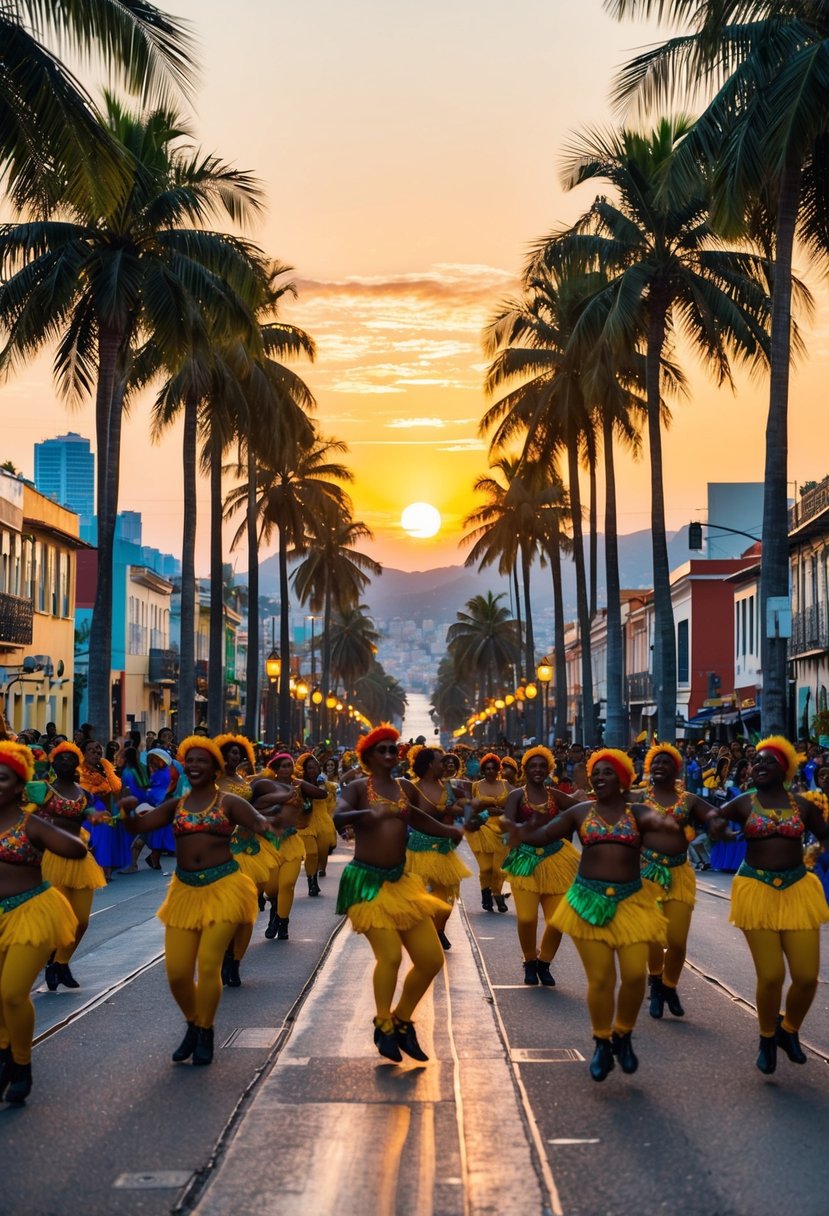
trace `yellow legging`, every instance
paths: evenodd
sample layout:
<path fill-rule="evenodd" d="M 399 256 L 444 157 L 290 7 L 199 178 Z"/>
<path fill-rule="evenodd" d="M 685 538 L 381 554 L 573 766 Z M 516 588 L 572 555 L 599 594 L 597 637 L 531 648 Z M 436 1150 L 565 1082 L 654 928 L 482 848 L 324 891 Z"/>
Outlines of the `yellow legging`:
<path fill-rule="evenodd" d="M 271 870 L 265 892 L 272 905 L 276 902 L 277 915 L 281 918 L 289 918 L 293 902 L 296 883 L 300 873 L 303 859 L 299 858 L 292 861 L 284 863 Z"/>
<path fill-rule="evenodd" d="M 588 979 L 587 1001 L 594 1037 L 610 1038 L 613 1031 L 625 1035 L 633 1030 L 645 994 L 649 944 L 645 942 L 614 948 L 601 941 L 573 939 Z M 616 976 L 615 958 L 618 954 L 621 981 L 614 1007 Z"/>
<path fill-rule="evenodd" d="M 412 965 L 405 978 L 400 998 L 394 1012 L 401 1020 L 410 1021 L 417 1005 L 444 964 L 444 956 L 433 921 L 428 918 L 407 931 L 382 928 L 368 930 L 366 935 L 377 960 L 372 979 L 378 1021 L 388 1024 L 392 1012 L 391 1008 L 402 958 L 402 946 L 408 952 Z"/>
<path fill-rule="evenodd" d="M 165 960 L 168 983 L 172 994 L 187 1020 L 205 1029 L 212 1027 L 222 992 L 221 966 L 224 955 L 238 927 L 230 922 L 218 922 L 200 931 L 167 927 L 165 933 Z M 198 965 L 198 982 L 194 977 Z"/>
<path fill-rule="evenodd" d="M 653 976 L 661 976 L 666 987 L 677 988 L 685 960 L 688 936 L 693 910 L 692 906 L 678 900 L 669 900 L 662 904 L 662 910 L 668 921 L 667 932 L 667 950 L 657 943 L 650 943 L 648 967 L 649 974 Z"/>
<path fill-rule="evenodd" d="M 783 1029 L 790 1033 L 799 1031 L 816 993 L 819 969 L 820 938 L 818 929 L 784 931 L 766 930 L 743 930 L 751 952 L 757 976 L 756 1001 L 760 1034 L 764 1036 L 773 1036 L 780 1010 L 785 979 L 785 962 L 789 965 L 791 983 L 786 996 Z"/>
<path fill-rule="evenodd" d="M 60 964 L 68 964 L 87 929 L 90 917 L 94 894 L 94 889 L 79 889 L 64 887 L 57 888 L 70 904 L 78 922 L 75 937 L 74 943 L 57 951 L 55 955 L 55 961 Z"/>
<path fill-rule="evenodd" d="M 437 914 L 433 917 L 433 921 L 438 932 L 443 932 L 451 914 L 451 910 L 454 905 L 455 899 L 455 890 L 441 886 L 430 881 L 428 884 L 428 890 L 435 896 L 450 905 L 449 912 Z"/>
<path fill-rule="evenodd" d="M 517 930 L 524 961 L 531 961 L 538 958 L 547 963 L 551 962 L 555 956 L 562 940 L 562 933 L 552 927 L 552 918 L 562 895 L 540 894 L 524 890 L 513 890 L 517 921 Z M 540 949 L 536 945 L 539 906 L 543 911 L 545 926 Z"/>
<path fill-rule="evenodd" d="M 243 959 L 251 940 L 254 926 L 251 922 L 237 926 L 232 941 L 231 946 L 233 958 L 238 962 Z"/>
<path fill-rule="evenodd" d="M 0 1048 L 11 1047 L 13 1060 L 19 1064 L 30 1064 L 35 1021 L 35 1013 L 30 993 L 37 976 L 46 963 L 51 953 L 51 947 L 48 943 L 40 946 L 14 945 L 0 956 Z"/>
<path fill-rule="evenodd" d="M 302 836 L 305 847 L 305 872 L 307 876 L 312 876 L 317 873 L 319 866 L 319 851 L 318 840 L 316 836 Z"/>
<path fill-rule="evenodd" d="M 489 889 L 495 894 L 501 894 L 505 876 L 499 865 L 506 856 L 506 851 L 502 854 L 480 852 L 475 854 L 478 863 L 480 884 L 481 890 Z"/>

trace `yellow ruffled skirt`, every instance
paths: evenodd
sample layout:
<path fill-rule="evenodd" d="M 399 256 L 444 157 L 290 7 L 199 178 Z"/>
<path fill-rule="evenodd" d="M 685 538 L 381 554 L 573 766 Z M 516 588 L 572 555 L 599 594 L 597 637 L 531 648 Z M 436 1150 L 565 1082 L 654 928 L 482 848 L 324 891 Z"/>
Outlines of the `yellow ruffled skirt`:
<path fill-rule="evenodd" d="M 316 838 L 320 857 L 324 857 L 335 847 L 337 837 L 332 818 L 327 808 L 327 803 L 322 800 L 314 801 L 308 828 L 301 831 L 300 835 L 313 834 Z"/>
<path fill-rule="evenodd" d="M 427 887 L 435 886 L 445 889 L 456 899 L 459 894 L 461 880 L 472 876 L 471 872 L 454 851 L 443 853 L 436 850 L 417 851 L 407 850 L 406 857 L 406 873 L 419 876 Z"/>
<path fill-rule="evenodd" d="M 364 933 L 371 929 L 381 928 L 405 931 L 413 928 L 422 921 L 438 915 L 447 915 L 451 910 L 450 905 L 428 893 L 419 875 L 405 874 L 395 882 L 384 882 L 374 899 L 358 902 L 347 909 L 347 914 L 355 932 Z"/>
<path fill-rule="evenodd" d="M 812 930 L 829 921 L 829 907 L 820 880 L 812 873 L 808 873 L 785 889 L 779 889 L 751 877 L 736 875 L 732 882 L 730 923 L 743 930 L 767 929 L 777 931 Z"/>
<path fill-rule="evenodd" d="M 305 856 L 305 847 L 301 836 L 297 833 L 282 838 L 280 847 L 276 848 L 271 841 L 265 839 L 264 843 L 269 846 L 268 859 L 270 869 L 269 873 L 287 863 L 298 860 L 303 860 Z"/>
<path fill-rule="evenodd" d="M 527 891 L 541 895 L 545 894 L 558 895 L 565 893 L 572 883 L 578 870 L 579 854 L 570 841 L 564 840 L 562 844 L 562 848 L 552 855 L 543 859 L 531 874 L 526 876 L 505 871 L 505 877 L 513 891 Z"/>
<path fill-rule="evenodd" d="M 672 881 L 670 889 L 666 891 L 660 884 L 643 877 L 643 886 L 661 903 L 672 901 L 678 901 L 694 907 L 696 902 L 697 885 L 695 872 L 689 862 L 670 870 Z"/>
<path fill-rule="evenodd" d="M 10 911 L 0 914 L 0 953 L 5 953 L 11 946 L 20 945 L 40 948 L 46 946 L 57 949 L 74 945 L 77 919 L 70 905 L 63 895 L 52 886 Z"/>
<path fill-rule="evenodd" d="M 61 857 L 47 850 L 43 855 L 41 866 L 43 878 L 48 881 L 55 887 L 79 890 L 104 888 L 107 884 L 103 871 L 91 853 L 81 860 L 72 860 Z"/>
<path fill-rule="evenodd" d="M 606 925 L 594 926 L 583 919 L 565 898 L 561 900 L 552 918 L 553 927 L 575 939 L 601 941 L 613 948 L 644 942 L 667 945 L 667 922 L 652 894 L 643 885 L 641 889 L 619 903 L 613 919 Z"/>
<path fill-rule="evenodd" d="M 167 895 L 156 915 L 167 927 L 200 931 L 216 923 L 254 924 L 258 912 L 257 893 L 256 888 L 250 878 L 239 869 L 205 886 L 191 886 L 180 881 L 177 876 L 173 875 Z"/>
<path fill-rule="evenodd" d="M 504 859 L 509 851 L 502 838 L 503 830 L 500 815 L 492 816 L 476 831 L 467 832 L 467 838 L 473 853 L 495 854 L 499 858 L 499 862 Z"/>
<path fill-rule="evenodd" d="M 267 882 L 269 874 L 274 864 L 264 846 L 266 845 L 275 853 L 270 843 L 257 836 L 249 837 L 247 833 L 243 835 L 234 832 L 231 849 L 234 858 L 239 865 L 241 871 L 257 886 L 262 886 Z"/>

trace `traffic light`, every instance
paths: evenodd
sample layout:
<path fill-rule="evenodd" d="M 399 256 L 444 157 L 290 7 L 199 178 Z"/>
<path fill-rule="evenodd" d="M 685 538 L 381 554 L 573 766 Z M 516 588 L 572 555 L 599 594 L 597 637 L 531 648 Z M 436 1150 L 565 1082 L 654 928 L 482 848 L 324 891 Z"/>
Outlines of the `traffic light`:
<path fill-rule="evenodd" d="M 691 522 L 688 527 L 688 549 L 701 551 L 703 548 L 702 524 L 698 522 Z"/>

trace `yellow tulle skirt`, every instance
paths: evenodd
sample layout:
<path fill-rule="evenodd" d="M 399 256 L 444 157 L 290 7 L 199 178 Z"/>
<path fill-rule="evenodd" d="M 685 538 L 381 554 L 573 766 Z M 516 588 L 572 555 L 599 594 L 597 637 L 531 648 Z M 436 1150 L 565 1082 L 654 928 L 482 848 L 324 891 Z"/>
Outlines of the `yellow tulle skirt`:
<path fill-rule="evenodd" d="M 502 838 L 503 830 L 500 815 L 492 816 L 476 831 L 467 832 L 467 839 L 473 852 L 477 854 L 483 853 L 496 855 L 500 860 L 504 859 L 509 851 Z"/>
<path fill-rule="evenodd" d="M 264 842 L 270 846 L 268 858 L 270 868 L 269 873 L 287 863 L 298 860 L 303 860 L 306 853 L 302 838 L 298 833 L 282 838 L 281 846 L 277 849 L 269 840 Z"/>
<path fill-rule="evenodd" d="M 670 901 L 677 901 L 695 907 L 697 887 L 695 873 L 690 863 L 687 862 L 670 870 L 672 881 L 670 889 L 666 891 L 661 885 L 643 877 L 643 885 L 661 904 Z"/>
<path fill-rule="evenodd" d="M 46 946 L 56 949 L 70 946 L 74 943 L 77 923 L 73 910 L 63 895 L 52 886 L 10 911 L 0 915 L 0 953 L 5 953 L 11 946 L 20 945 L 41 948 Z"/>
<path fill-rule="evenodd" d="M 43 878 L 48 881 L 55 887 L 79 890 L 104 888 L 107 884 L 103 871 L 91 853 L 81 860 L 72 860 L 61 857 L 47 850 L 43 855 L 41 866 Z"/>
<path fill-rule="evenodd" d="M 434 885 L 445 889 L 457 898 L 462 880 L 472 876 L 471 872 L 454 851 L 443 854 L 437 851 L 418 851 L 406 850 L 406 873 L 419 876 L 427 887 Z"/>
<path fill-rule="evenodd" d="M 652 942 L 666 946 L 667 921 L 652 894 L 643 886 L 639 891 L 620 902 L 612 920 L 604 926 L 595 926 L 582 919 L 565 898 L 561 900 L 552 918 L 553 927 L 575 939 L 605 942 L 611 949 L 642 942 Z"/>
<path fill-rule="evenodd" d="M 173 874 L 167 896 L 156 915 L 167 927 L 200 931 L 216 923 L 253 924 L 258 914 L 257 892 L 252 880 L 239 869 L 205 886 L 191 886 L 183 883 Z"/>
<path fill-rule="evenodd" d="M 243 850 L 232 854 L 239 865 L 241 872 L 247 876 L 258 887 L 267 883 L 270 872 L 274 864 L 269 856 L 260 845 L 260 850 L 256 853 Z"/>
<path fill-rule="evenodd" d="M 577 872 L 579 863 L 579 854 L 570 841 L 564 840 L 562 848 L 552 855 L 543 859 L 531 875 L 522 875 L 505 872 L 505 877 L 513 891 L 527 891 L 541 895 L 546 894 L 561 895 L 571 886 Z"/>
<path fill-rule="evenodd" d="M 730 923 L 743 930 L 765 929 L 777 931 L 812 930 L 829 921 L 829 908 L 820 880 L 813 873 L 806 873 L 803 877 L 785 889 L 779 890 L 751 877 L 736 875 L 732 882 Z"/>
<path fill-rule="evenodd" d="M 384 882 L 375 898 L 357 903 L 348 908 L 347 914 L 354 930 L 359 933 L 378 928 L 406 931 L 413 928 L 422 921 L 438 915 L 445 915 L 451 911 L 450 905 L 428 893 L 420 876 L 405 873 L 400 879 L 394 882 Z"/>
<path fill-rule="evenodd" d="M 327 856 L 328 852 L 336 846 L 336 831 L 334 827 L 333 820 L 327 808 L 327 803 L 322 800 L 316 800 L 313 804 L 311 815 L 307 828 L 301 829 L 299 834 L 303 836 L 310 835 L 316 836 L 318 851 L 321 856 Z"/>

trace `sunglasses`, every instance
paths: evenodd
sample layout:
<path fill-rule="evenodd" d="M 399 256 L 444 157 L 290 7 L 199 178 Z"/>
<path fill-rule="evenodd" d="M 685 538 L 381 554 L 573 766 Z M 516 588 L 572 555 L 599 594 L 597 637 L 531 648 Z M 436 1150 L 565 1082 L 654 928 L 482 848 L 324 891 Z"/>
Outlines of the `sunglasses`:
<path fill-rule="evenodd" d="M 379 744 L 374 747 L 375 752 L 379 754 L 396 755 L 397 753 L 397 747 L 394 745 L 385 745 Z"/>

